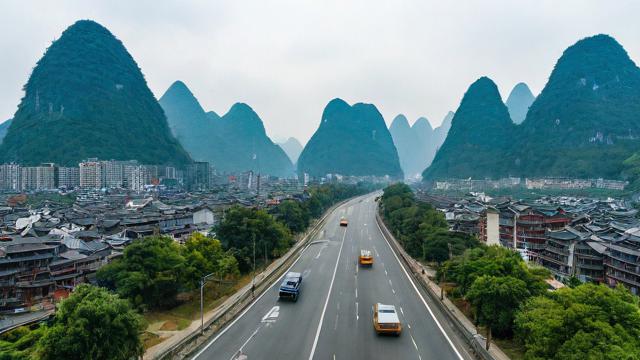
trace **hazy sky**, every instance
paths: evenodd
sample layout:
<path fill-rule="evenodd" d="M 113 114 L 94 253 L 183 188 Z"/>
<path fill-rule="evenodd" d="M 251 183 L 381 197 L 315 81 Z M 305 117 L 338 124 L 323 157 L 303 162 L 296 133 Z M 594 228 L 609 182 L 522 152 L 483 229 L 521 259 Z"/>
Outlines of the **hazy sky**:
<path fill-rule="evenodd" d="M 375 104 L 389 124 L 396 114 L 403 113 L 412 121 L 424 115 L 437 127 L 447 111 L 456 109 L 467 87 L 480 76 L 487 75 L 496 82 L 504 99 L 517 82 L 524 81 L 538 94 L 563 50 L 581 38 L 599 33 L 611 34 L 624 46 L 634 61 L 640 61 L 640 1 L 401 1 L 349 0 L 326 1 L 239 1 L 5 1 L 0 12 L 0 119 L 10 118 L 15 111 L 30 72 L 49 44 L 77 19 L 93 19 L 105 26 L 122 41 L 142 69 L 150 87 L 158 99 L 175 79 L 183 80 L 199 99 L 204 108 L 224 114 L 234 102 L 246 102 L 260 115 L 270 136 L 275 140 L 292 135 L 305 143 L 319 125 L 322 109 L 331 98 L 340 97 L 351 103 L 364 102 Z"/>

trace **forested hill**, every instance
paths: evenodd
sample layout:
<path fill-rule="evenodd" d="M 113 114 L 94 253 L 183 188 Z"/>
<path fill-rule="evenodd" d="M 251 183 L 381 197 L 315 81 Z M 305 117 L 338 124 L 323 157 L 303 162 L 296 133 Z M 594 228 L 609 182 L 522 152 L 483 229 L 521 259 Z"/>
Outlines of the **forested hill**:
<path fill-rule="evenodd" d="M 456 113 L 449 135 L 430 168 L 424 174 L 428 179 L 445 178 L 489 177 L 496 178 L 511 176 L 552 176 L 586 178 L 624 178 L 640 172 L 636 165 L 638 157 L 630 158 L 640 147 L 640 70 L 617 41 L 608 35 L 597 35 L 579 41 L 565 50 L 555 66 L 547 84 L 528 110 L 526 117 L 522 124 L 513 127 L 512 132 L 504 132 L 502 128 L 491 130 L 470 127 L 463 131 L 457 123 L 461 114 Z M 481 121 L 488 114 L 502 107 L 492 101 L 477 103 L 473 111 L 464 115 L 467 120 Z M 462 146 L 464 137 L 484 136 L 488 147 L 480 144 Z M 475 134 L 462 134 L 466 130 Z M 452 141 L 459 146 L 451 146 Z"/>
<path fill-rule="evenodd" d="M 458 109 L 453 118 L 451 128 L 444 143 L 436 155 L 430 167 L 424 172 L 423 177 L 428 179 L 437 178 L 445 178 L 454 173 L 456 177 L 465 178 L 470 177 L 477 178 L 494 177 L 506 170 L 502 157 L 509 147 L 514 128 L 507 109 L 502 101 L 497 88 L 493 81 L 486 77 L 482 77 L 472 84 L 465 94 Z"/>
<path fill-rule="evenodd" d="M 82 20 L 77 22 L 64 31 L 61 37 L 52 43 L 34 69 L 25 87 L 25 93 L 2 144 L 0 148 L 0 161 L 6 162 L 13 161 L 23 164 L 38 164 L 44 162 L 55 162 L 62 165 L 77 165 L 79 161 L 91 157 L 122 160 L 134 159 L 146 164 L 164 164 L 183 165 L 191 161 L 188 154 L 171 134 L 163 111 L 148 87 L 141 71 L 122 43 L 100 24 L 89 20 Z"/>
<path fill-rule="evenodd" d="M 334 99 L 325 107 L 319 127 L 305 147 L 298 161 L 298 170 L 300 174 L 307 173 L 313 176 L 323 176 L 327 174 L 334 174 L 364 176 L 370 175 L 379 176 L 388 175 L 395 178 L 403 177 L 396 148 L 382 116 L 374 105 L 359 103 L 351 106 L 341 99 Z"/>

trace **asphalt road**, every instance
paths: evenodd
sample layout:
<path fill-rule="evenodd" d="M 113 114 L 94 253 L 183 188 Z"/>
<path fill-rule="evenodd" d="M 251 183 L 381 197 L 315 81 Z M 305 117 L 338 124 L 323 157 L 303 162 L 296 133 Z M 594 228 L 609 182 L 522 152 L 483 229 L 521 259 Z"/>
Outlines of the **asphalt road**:
<path fill-rule="evenodd" d="M 374 200 L 376 193 L 351 200 L 329 215 L 324 225 L 290 270 L 303 273 L 303 280 L 300 297 L 296 303 L 278 300 L 279 279 L 233 322 L 220 331 L 195 355 L 194 359 L 417 359 L 473 359 L 464 343 L 450 327 L 422 289 L 412 282 L 382 234 L 375 221 L 376 204 Z M 372 310 L 375 302 L 395 305 L 404 330 L 399 337 L 379 336 L 373 331 Z M 370 268 L 359 268 L 356 261 L 361 249 L 370 249 L 374 255 L 374 265 Z M 339 227 L 340 217 L 348 218 L 348 227 Z"/>

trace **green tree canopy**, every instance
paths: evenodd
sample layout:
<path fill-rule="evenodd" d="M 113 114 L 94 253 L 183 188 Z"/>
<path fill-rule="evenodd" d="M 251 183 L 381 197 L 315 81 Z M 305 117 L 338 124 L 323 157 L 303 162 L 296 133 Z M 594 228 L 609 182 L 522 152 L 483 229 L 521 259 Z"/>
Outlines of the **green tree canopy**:
<path fill-rule="evenodd" d="M 116 295 L 109 293 L 106 289 L 83 284 L 75 288 L 70 297 L 61 303 L 56 313 L 54 322 L 38 342 L 37 357 L 43 360 L 58 359 L 126 360 L 142 356 L 143 352 L 143 346 L 139 335 L 142 328 L 141 318 L 131 307 L 128 301 L 121 299 Z"/>
<path fill-rule="evenodd" d="M 521 303 L 530 297 L 530 293 L 525 282 L 519 279 L 509 276 L 496 277 L 483 275 L 477 278 L 471 286 L 467 294 L 467 298 L 474 308 L 477 322 L 489 328 L 493 333 L 504 334 L 509 334 L 512 330 L 514 315 Z"/>
<path fill-rule="evenodd" d="M 265 211 L 251 208 L 245 208 L 236 206 L 228 210 L 223 220 L 217 228 L 216 232 L 222 242 L 223 248 L 232 252 L 236 258 L 241 272 L 249 272 L 253 266 L 253 253 L 255 244 L 256 261 L 261 261 L 266 257 L 271 258 L 278 257 L 285 253 L 292 243 L 292 235 L 287 227 L 275 219 Z"/>
<path fill-rule="evenodd" d="M 640 311 L 638 298 L 622 286 L 612 289 L 602 285 L 585 284 L 572 288 L 564 288 L 554 292 L 532 298 L 525 303 L 515 319 L 515 333 L 518 339 L 524 343 L 526 349 L 525 358 L 533 359 L 640 359 Z"/>
<path fill-rule="evenodd" d="M 186 261 L 186 267 L 185 271 L 187 280 L 191 288 L 197 287 L 200 279 L 204 276 L 213 273 L 218 279 L 232 278 L 239 275 L 238 264 L 234 256 L 224 250 L 219 240 L 207 237 L 195 231 L 181 248 L 182 254 Z"/>
<path fill-rule="evenodd" d="M 124 249 L 123 257 L 98 270 L 97 277 L 101 284 L 115 290 L 121 297 L 130 299 L 137 307 L 145 305 L 152 308 L 164 307 L 174 305 L 177 293 L 180 289 L 188 286 L 189 279 L 187 275 L 186 262 L 179 245 L 169 237 L 157 236 L 152 236 L 137 240 Z"/>

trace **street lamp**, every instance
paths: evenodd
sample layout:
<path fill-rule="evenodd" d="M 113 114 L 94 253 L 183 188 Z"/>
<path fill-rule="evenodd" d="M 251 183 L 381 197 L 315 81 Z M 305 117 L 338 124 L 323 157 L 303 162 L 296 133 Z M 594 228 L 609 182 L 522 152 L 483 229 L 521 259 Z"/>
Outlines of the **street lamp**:
<path fill-rule="evenodd" d="M 203 296 L 204 286 L 207 280 L 209 280 L 213 275 L 214 277 L 214 273 L 210 273 L 210 274 L 203 276 L 200 281 L 200 300 L 201 320 L 201 335 L 203 334 L 204 328 L 203 304 Z"/>

